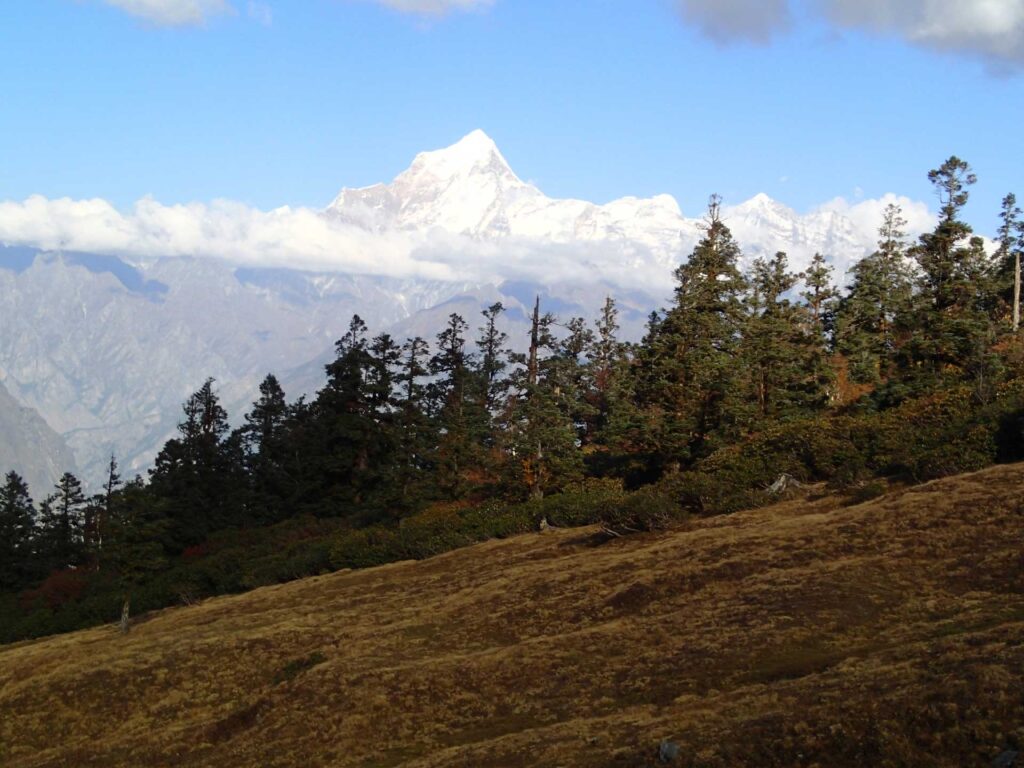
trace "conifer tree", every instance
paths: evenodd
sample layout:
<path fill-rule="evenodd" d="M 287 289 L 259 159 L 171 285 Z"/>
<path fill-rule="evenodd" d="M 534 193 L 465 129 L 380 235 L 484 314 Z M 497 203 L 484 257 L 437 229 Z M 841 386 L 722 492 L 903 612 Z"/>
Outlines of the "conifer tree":
<path fill-rule="evenodd" d="M 605 441 L 612 411 L 617 406 L 621 379 L 625 374 L 624 363 L 627 347 L 618 337 L 619 326 L 618 313 L 614 299 L 608 295 L 602 307 L 585 352 L 589 373 L 590 389 L 585 395 L 591 411 L 584 441 L 591 445 Z"/>
<path fill-rule="evenodd" d="M 245 423 L 240 429 L 251 493 L 251 516 L 259 522 L 271 522 L 282 519 L 286 513 L 284 506 L 288 493 L 288 475 L 284 465 L 286 460 L 286 432 L 291 411 L 284 392 L 277 378 L 269 373 L 259 385 L 259 397 L 244 417 Z"/>
<path fill-rule="evenodd" d="M 0 488 L 0 590 L 13 590 L 26 585 L 34 574 L 33 551 L 33 540 L 35 536 L 35 512 L 27 484 L 18 473 L 11 471 L 6 474 L 3 484 Z"/>
<path fill-rule="evenodd" d="M 990 266 L 981 238 L 973 236 L 971 227 L 960 219 L 960 214 L 969 197 L 968 187 L 977 181 L 967 162 L 953 156 L 929 175 L 941 203 L 939 221 L 934 230 L 921 236 L 919 244 L 912 249 L 912 255 L 920 268 L 912 326 L 903 361 L 903 377 L 911 392 L 927 390 L 947 378 L 974 381 L 979 396 L 987 397 L 996 373 L 996 361 L 990 350 L 993 339 L 993 330 L 989 314 L 994 294 Z"/>
<path fill-rule="evenodd" d="M 229 428 L 227 416 L 213 387 L 215 381 L 210 377 L 182 406 L 184 419 L 178 424 L 178 436 L 168 441 L 158 455 L 150 474 L 152 489 L 161 500 L 171 521 L 168 530 L 169 544 L 172 549 L 180 549 L 199 543 L 209 532 L 244 522 L 244 498 L 240 484 L 242 453 L 240 439 L 229 440 Z"/>
<path fill-rule="evenodd" d="M 804 289 L 801 293 L 809 310 L 811 322 L 817 327 L 820 334 L 826 337 L 831 336 L 834 328 L 834 319 L 839 292 L 833 283 L 833 269 L 821 253 L 815 253 L 807 270 L 798 276 L 803 281 Z"/>
<path fill-rule="evenodd" d="M 494 414 L 502 405 L 508 390 L 508 382 L 502 377 L 508 366 L 506 347 L 509 335 L 498 328 L 499 318 L 504 311 L 502 303 L 498 302 L 491 305 L 481 313 L 484 318 L 484 324 L 479 329 L 479 336 L 476 342 L 479 363 L 478 367 L 483 393 L 484 406 L 489 414 Z"/>
<path fill-rule="evenodd" d="M 447 326 L 437 336 L 435 353 L 429 363 L 429 371 L 435 377 L 429 388 L 432 411 L 436 419 L 440 435 L 435 458 L 437 485 L 449 498 L 459 498 L 470 488 L 474 471 L 479 469 L 482 461 L 482 445 L 489 419 L 482 400 L 484 394 L 474 385 L 473 360 L 466 348 L 467 323 L 459 314 L 449 315 Z"/>
<path fill-rule="evenodd" d="M 404 344 L 401 351 L 400 367 L 396 375 L 400 429 L 396 467 L 396 486 L 399 490 L 397 503 L 402 510 L 409 509 L 417 499 L 425 494 L 426 475 L 430 468 L 430 456 L 432 447 L 436 444 L 436 436 L 427 412 L 425 379 L 428 375 L 429 345 L 423 338 L 415 337 Z"/>
<path fill-rule="evenodd" d="M 747 284 L 738 268 L 740 249 L 722 218 L 720 197 L 712 196 L 705 219 L 704 235 L 688 259 L 675 273 L 677 283 L 673 305 L 661 316 L 653 315 L 638 361 L 638 398 L 647 411 L 648 433 L 652 448 L 668 462 L 691 461 L 712 451 L 722 438 L 735 431 L 742 409 L 736 359 L 745 315 L 743 299 Z"/>
<path fill-rule="evenodd" d="M 836 347 L 848 363 L 852 381 L 875 384 L 891 377 L 898 347 L 902 344 L 900 328 L 906 324 L 912 296 L 911 274 L 908 266 L 904 227 L 906 222 L 898 205 L 888 204 L 879 229 L 878 249 L 851 267 L 852 281 L 847 294 L 841 301 L 837 310 Z"/>
<path fill-rule="evenodd" d="M 86 500 L 79 480 L 72 473 L 64 473 L 55 487 L 55 493 L 45 501 L 40 517 L 39 550 L 42 561 L 46 563 L 48 569 L 62 569 L 79 565 L 84 562 L 85 548 L 84 532 Z"/>
<path fill-rule="evenodd" d="M 165 538 L 169 520 L 163 515 L 158 498 L 142 482 L 139 477 L 115 492 L 105 530 L 104 543 L 100 558 L 100 569 L 115 580 L 121 596 L 121 616 L 119 624 L 122 633 L 128 633 L 132 598 L 134 593 L 146 579 L 166 566 L 164 552 L 160 542 Z"/>
<path fill-rule="evenodd" d="M 581 402 L 576 396 L 576 383 L 580 370 L 579 357 L 586 345 L 586 338 L 578 321 L 564 343 L 556 339 L 552 329 L 556 322 L 553 315 L 540 313 L 539 296 L 535 302 L 530 331 L 530 344 L 527 354 L 515 354 L 512 360 L 520 366 L 512 377 L 516 395 L 512 406 L 506 438 L 510 455 L 513 483 L 530 497 L 537 499 L 580 478 L 583 470 L 574 411 Z"/>
<path fill-rule="evenodd" d="M 741 346 L 744 369 L 749 381 L 751 401 L 755 404 L 754 419 L 786 418 L 814 412 L 827 402 L 829 379 L 824 337 L 825 313 L 830 311 L 823 297 L 828 295 L 830 269 L 818 266 L 815 287 L 804 293 L 810 296 L 806 305 L 794 304 L 788 296 L 796 286 L 801 276 L 789 271 L 786 253 L 779 252 L 769 261 L 758 259 L 754 262 L 750 281 L 751 291 L 748 300 L 749 314 Z"/>
<path fill-rule="evenodd" d="M 114 506 L 117 502 L 119 489 L 123 486 L 115 456 L 111 454 L 107 467 L 106 475 L 100 492 L 93 495 L 88 501 L 84 509 L 83 537 L 84 541 L 84 561 L 87 566 L 94 569 L 99 567 L 103 548 Z"/>
<path fill-rule="evenodd" d="M 352 319 L 348 330 L 336 344 L 336 359 L 327 365 L 328 383 L 318 394 L 305 430 L 308 442 L 304 450 L 312 485 L 306 489 L 304 503 L 317 515 L 380 514 L 380 499 L 391 490 L 387 486 L 394 458 L 393 438 L 383 421 L 391 409 L 390 387 L 394 380 L 393 366 L 397 358 L 397 348 L 390 337 L 378 337 L 371 342 L 367 340 L 367 326 L 357 314 Z"/>
<path fill-rule="evenodd" d="M 997 235 L 998 249 L 993 257 L 998 272 L 1003 293 L 1007 294 L 1011 308 L 1011 328 L 1015 334 L 1020 328 L 1021 253 L 1024 248 L 1024 223 L 1021 219 L 1021 210 L 1017 205 L 1015 195 L 1011 193 L 1005 196 L 1002 202 L 1000 217 L 1001 222 Z"/>

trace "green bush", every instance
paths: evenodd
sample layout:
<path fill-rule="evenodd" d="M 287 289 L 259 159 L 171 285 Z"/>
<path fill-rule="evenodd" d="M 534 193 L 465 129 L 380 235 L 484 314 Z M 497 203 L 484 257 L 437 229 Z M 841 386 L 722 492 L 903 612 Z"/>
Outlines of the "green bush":
<path fill-rule="evenodd" d="M 605 531 L 618 536 L 636 533 L 661 530 L 667 527 L 674 521 L 681 519 L 684 515 L 680 506 L 658 489 L 652 486 L 627 495 L 616 503 L 605 507 L 600 516 L 600 522 Z"/>

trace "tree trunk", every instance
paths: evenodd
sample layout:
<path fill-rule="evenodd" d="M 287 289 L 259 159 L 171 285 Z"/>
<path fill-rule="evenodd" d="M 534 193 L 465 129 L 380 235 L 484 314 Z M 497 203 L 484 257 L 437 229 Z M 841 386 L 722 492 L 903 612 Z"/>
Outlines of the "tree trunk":
<path fill-rule="evenodd" d="M 1014 292 L 1013 315 L 1013 330 L 1015 333 L 1019 330 L 1020 318 L 1020 304 L 1021 282 L 1021 255 L 1019 250 L 1015 255 Z"/>
<path fill-rule="evenodd" d="M 539 366 L 538 362 L 540 318 L 539 311 L 539 294 L 536 298 L 532 316 L 530 342 L 529 352 L 527 364 L 527 380 L 529 385 L 537 385 L 539 377 Z"/>
<path fill-rule="evenodd" d="M 120 617 L 119 627 L 122 634 L 128 634 L 130 627 L 130 603 L 131 599 L 129 595 L 125 597 L 122 607 L 121 618 Z"/>

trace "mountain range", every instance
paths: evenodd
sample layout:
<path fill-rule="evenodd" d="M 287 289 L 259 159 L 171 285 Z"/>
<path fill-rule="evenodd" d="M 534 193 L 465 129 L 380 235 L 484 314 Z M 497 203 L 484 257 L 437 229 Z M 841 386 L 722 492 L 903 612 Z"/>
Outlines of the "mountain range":
<path fill-rule="evenodd" d="M 377 264 L 362 271 L 343 266 L 302 270 L 284 258 L 272 264 L 197 249 L 195 254 L 162 255 L 122 248 L 105 252 L 53 248 L 46 239 L 34 243 L 0 230 L 0 382 L 20 405 L 33 409 L 66 444 L 84 478 L 95 485 L 113 452 L 127 474 L 146 471 L 162 443 L 173 434 L 183 400 L 209 376 L 215 377 L 224 404 L 236 421 L 255 396 L 258 383 L 267 372 L 277 373 L 290 397 L 313 392 L 323 383 L 323 366 L 353 313 L 360 313 L 374 332 L 387 330 L 397 337 L 435 334 L 449 313 L 460 312 L 475 330 L 479 309 L 499 300 L 508 308 L 504 322 L 515 346 L 525 340 L 526 311 L 538 293 L 546 308 L 562 316 L 594 316 L 607 294 L 620 301 L 625 336 L 638 337 L 648 312 L 664 303 L 672 289 L 672 272 L 700 237 L 700 216 L 685 217 L 674 197 L 624 198 L 605 204 L 549 198 L 533 185 L 518 178 L 488 135 L 476 130 L 449 148 L 422 153 L 392 183 L 344 190 L 316 216 L 317 227 L 357 234 Z M 747 259 L 781 250 L 788 251 L 794 268 L 800 269 L 819 250 L 835 264 L 837 276 L 872 247 L 873 232 L 834 205 L 802 215 L 762 194 L 723 211 Z M 447 270 L 434 278 L 408 273 L 387 262 L 400 242 L 412 261 L 439 263 Z"/>

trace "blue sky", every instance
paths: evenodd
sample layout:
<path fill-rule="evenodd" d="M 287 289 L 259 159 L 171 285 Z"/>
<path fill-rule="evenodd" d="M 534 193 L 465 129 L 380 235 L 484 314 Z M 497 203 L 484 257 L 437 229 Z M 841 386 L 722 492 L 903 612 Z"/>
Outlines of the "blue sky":
<path fill-rule="evenodd" d="M 840 195 L 852 200 L 893 192 L 932 201 L 926 173 L 953 152 L 970 161 L 979 176 L 969 216 L 981 230 L 993 230 L 1000 198 L 1010 190 L 1024 198 L 1024 73 L 1024 0 L 1004 0 L 994 19 L 991 0 L 906 0 L 907 6 L 977 8 L 977 17 L 948 19 L 950 28 L 922 34 L 926 20 L 887 11 L 875 0 L 792 0 L 570 0 L 267 0 L 5 0 L 0 6 L 0 201 L 32 196 L 106 199 L 121 209 L 147 194 L 166 204 L 227 198 L 265 209 L 281 205 L 323 206 L 343 187 L 387 181 L 407 166 L 415 152 L 447 145 L 478 126 L 493 137 L 516 172 L 553 196 L 606 201 L 620 196 L 671 193 L 691 216 L 713 190 L 735 203 L 762 191 L 802 211 Z"/>

